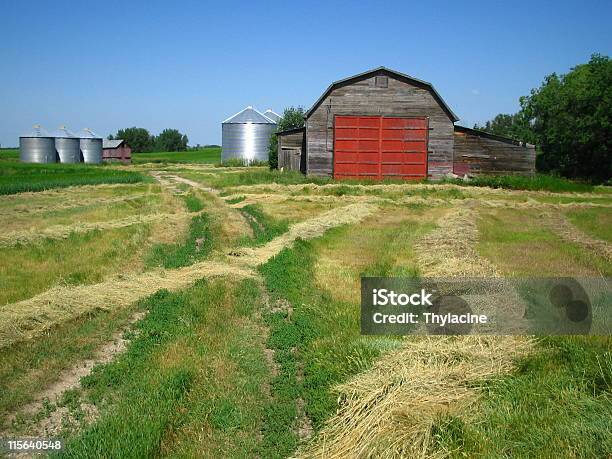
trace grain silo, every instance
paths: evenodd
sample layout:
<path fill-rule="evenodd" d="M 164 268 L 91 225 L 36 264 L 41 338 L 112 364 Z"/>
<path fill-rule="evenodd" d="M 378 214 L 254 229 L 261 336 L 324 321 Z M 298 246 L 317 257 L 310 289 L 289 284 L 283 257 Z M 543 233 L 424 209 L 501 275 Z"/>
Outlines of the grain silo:
<path fill-rule="evenodd" d="M 103 142 L 102 138 L 89 129 L 86 128 L 79 132 L 79 137 L 81 154 L 84 162 L 90 164 L 98 164 L 102 163 L 103 151 Z"/>
<path fill-rule="evenodd" d="M 32 132 L 26 135 L 20 137 L 20 161 L 28 163 L 55 163 L 57 160 L 57 154 L 55 146 L 55 139 L 39 125 L 35 125 Z"/>
<path fill-rule="evenodd" d="M 249 105 L 248 107 L 222 122 L 222 163 L 234 158 L 243 160 L 247 163 L 254 161 L 268 161 L 268 149 L 271 135 L 276 131 L 276 123 Z"/>
<path fill-rule="evenodd" d="M 81 162 L 80 142 L 78 137 L 64 126 L 60 126 L 60 128 L 53 133 L 53 137 L 55 137 L 55 146 L 61 163 L 77 163 Z"/>
<path fill-rule="evenodd" d="M 282 117 L 271 109 L 267 109 L 264 113 L 264 117 L 265 116 L 270 119 L 276 123 L 278 123 L 278 122 Z"/>

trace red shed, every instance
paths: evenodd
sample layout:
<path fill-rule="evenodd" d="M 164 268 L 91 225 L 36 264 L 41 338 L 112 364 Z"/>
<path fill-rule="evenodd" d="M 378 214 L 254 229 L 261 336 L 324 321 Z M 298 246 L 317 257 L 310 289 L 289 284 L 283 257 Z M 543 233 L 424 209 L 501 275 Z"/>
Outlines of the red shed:
<path fill-rule="evenodd" d="M 112 140 L 103 139 L 103 160 L 108 162 L 119 161 L 123 163 L 131 163 L 131 149 L 125 140 L 120 139 Z"/>

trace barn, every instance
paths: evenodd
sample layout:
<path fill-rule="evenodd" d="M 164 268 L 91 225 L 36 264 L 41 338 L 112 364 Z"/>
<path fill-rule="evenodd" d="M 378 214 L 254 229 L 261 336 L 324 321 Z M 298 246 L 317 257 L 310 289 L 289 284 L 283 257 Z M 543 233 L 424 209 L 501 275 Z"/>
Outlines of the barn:
<path fill-rule="evenodd" d="M 126 164 L 131 163 L 131 148 L 125 140 L 119 139 L 112 140 L 104 139 L 103 142 L 103 161 L 108 162 L 121 162 Z"/>
<path fill-rule="evenodd" d="M 286 170 L 299 170 L 309 175 L 364 179 L 439 179 L 452 174 L 515 174 L 532 175 L 535 169 L 535 150 L 533 146 L 454 125 L 458 118 L 435 89 L 432 84 L 384 67 L 381 67 L 332 83 L 305 115 L 305 127 L 277 133 L 278 139 L 279 168 Z"/>

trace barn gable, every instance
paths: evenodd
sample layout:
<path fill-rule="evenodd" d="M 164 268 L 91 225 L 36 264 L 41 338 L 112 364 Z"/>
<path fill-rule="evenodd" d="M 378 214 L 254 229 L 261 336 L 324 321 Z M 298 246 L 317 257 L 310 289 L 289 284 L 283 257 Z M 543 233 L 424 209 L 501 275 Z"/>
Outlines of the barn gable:
<path fill-rule="evenodd" d="M 377 69 L 367 72 L 333 83 L 306 114 L 306 170 L 308 174 L 328 176 L 334 176 L 334 148 L 336 121 L 338 116 L 343 117 L 344 122 L 350 122 L 350 117 L 379 117 L 382 131 L 385 118 L 410 118 L 426 120 L 425 155 L 426 159 L 425 176 L 439 178 L 452 171 L 453 153 L 453 123 L 457 120 L 456 116 L 435 90 L 431 84 L 382 67 Z M 409 167 L 402 165 L 394 166 L 390 160 L 388 167 L 390 176 L 401 174 L 400 169 Z M 369 176 L 366 169 L 364 177 Z"/>

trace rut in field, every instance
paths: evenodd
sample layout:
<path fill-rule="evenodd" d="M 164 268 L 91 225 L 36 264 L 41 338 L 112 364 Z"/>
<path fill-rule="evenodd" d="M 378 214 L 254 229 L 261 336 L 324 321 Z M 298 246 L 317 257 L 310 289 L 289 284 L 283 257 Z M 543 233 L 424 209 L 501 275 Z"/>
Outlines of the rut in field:
<path fill-rule="evenodd" d="M 28 244 L 47 239 L 59 240 L 68 238 L 72 234 L 80 234 L 98 230 L 105 230 L 122 228 L 139 224 L 143 224 L 162 221 L 175 220 L 185 218 L 188 214 L 183 212 L 173 214 L 165 213 L 159 213 L 147 215 L 136 215 L 120 219 L 114 220 L 91 223 L 79 223 L 72 225 L 55 225 L 39 230 L 15 231 L 3 234 L 0 234 L 0 248 L 7 247 L 11 247 L 22 244 Z"/>
<path fill-rule="evenodd" d="M 545 224 L 560 237 L 567 242 L 578 244 L 595 254 L 600 255 L 608 261 L 612 261 L 612 245 L 606 241 L 594 238 L 585 233 L 576 227 L 560 212 L 550 212 L 544 215 L 545 219 Z"/>
<path fill-rule="evenodd" d="M 326 424 L 317 437 L 298 451 L 298 457 L 334 458 L 363 457 L 399 458 L 404 457 L 446 457 L 448 453 L 434 449 L 431 434 L 436 421 L 443 415 L 465 416 L 477 408 L 478 395 L 474 383 L 512 370 L 515 358 L 529 351 L 532 342 L 522 337 L 469 336 L 453 337 L 433 336 L 415 336 L 407 338 L 399 350 L 387 353 L 371 369 L 334 388 L 340 397 L 338 411 Z M 415 246 L 424 276 L 498 276 L 497 271 L 493 265 L 478 255 L 474 246 L 478 242 L 477 211 L 471 207 L 463 206 L 452 210 L 438 221 L 438 227 L 420 239 Z"/>

